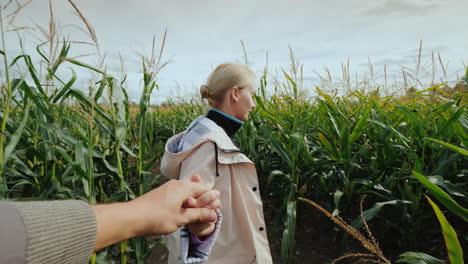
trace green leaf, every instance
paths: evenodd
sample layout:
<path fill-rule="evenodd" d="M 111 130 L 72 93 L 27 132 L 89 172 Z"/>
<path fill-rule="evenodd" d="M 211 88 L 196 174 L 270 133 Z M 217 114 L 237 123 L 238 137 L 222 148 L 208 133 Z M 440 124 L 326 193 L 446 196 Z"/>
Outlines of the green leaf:
<path fill-rule="evenodd" d="M 445 190 L 450 195 L 461 197 L 466 197 L 463 190 L 462 190 L 454 184 L 440 176 L 429 176 L 427 177 L 429 181 Z"/>
<path fill-rule="evenodd" d="M 294 237 L 295 237 L 296 219 L 296 200 L 291 200 L 287 202 L 287 211 L 285 227 L 282 238 L 281 245 L 281 263 L 290 263 L 289 261 L 293 254 L 292 250 L 293 250 L 295 242 Z"/>
<path fill-rule="evenodd" d="M 113 166 L 104 158 L 102 160 L 107 169 L 108 169 L 113 172 L 117 175 L 119 175 L 119 172 L 117 167 Z"/>
<path fill-rule="evenodd" d="M 54 146 L 53 149 L 57 150 L 58 153 L 63 157 L 66 162 L 72 166 L 84 177 L 82 177 L 84 180 L 87 175 L 86 170 L 85 172 L 80 164 L 78 164 L 74 163 L 72 159 L 68 154 L 66 150 L 59 146 Z"/>
<path fill-rule="evenodd" d="M 85 156 L 85 152 L 87 151 L 87 148 L 83 146 L 82 142 L 78 142 L 74 147 L 75 151 L 75 158 L 73 163 L 80 167 L 82 170 L 83 171 L 88 171 L 88 169 L 87 160 Z"/>
<path fill-rule="evenodd" d="M 432 195 L 448 209 L 462 218 L 468 223 L 468 210 L 460 205 L 449 195 L 436 185 L 431 182 L 424 176 L 415 171 L 412 171 L 412 174 Z"/>
<path fill-rule="evenodd" d="M 425 253 L 417 252 L 406 252 L 400 255 L 399 254 L 399 259 L 395 262 L 399 263 L 420 264 L 445 264 L 443 261 Z"/>
<path fill-rule="evenodd" d="M 13 165 L 15 166 L 10 166 L 20 172 L 22 176 L 23 177 L 27 176 L 32 177 L 38 177 L 39 175 L 35 172 L 34 172 L 20 159 L 14 154 L 16 153 L 12 153 L 11 157 Z"/>
<path fill-rule="evenodd" d="M 106 87 L 107 82 L 107 78 L 105 74 L 100 82 L 99 80 L 100 85 L 96 93 L 95 92 L 94 101 L 97 102 L 99 100 L 102 95 L 103 92 L 105 87 Z"/>
<path fill-rule="evenodd" d="M 79 101 L 88 107 L 91 107 L 93 104 L 90 99 L 90 98 L 85 95 L 82 91 L 74 89 L 70 89 L 68 93 L 70 95 L 74 97 Z M 114 122 L 110 116 L 97 104 L 94 104 L 94 108 L 96 111 L 98 113 L 107 121 L 112 124 L 114 124 Z"/>
<path fill-rule="evenodd" d="M 451 100 L 436 108 L 434 112 L 430 114 L 427 120 L 430 120 L 434 118 L 437 118 L 448 109 L 456 102 L 452 100 Z"/>
<path fill-rule="evenodd" d="M 104 134 L 108 135 L 112 138 L 116 137 L 115 136 L 113 131 L 106 125 L 96 116 L 95 115 L 94 120 L 95 124 L 99 127 L 100 127 L 103 133 Z M 85 136 L 84 138 L 86 138 Z"/>
<path fill-rule="evenodd" d="M 341 160 L 343 163 L 347 178 L 350 175 L 348 175 L 351 159 L 351 144 L 349 140 L 350 139 L 349 128 L 348 126 L 345 126 L 342 131 L 341 142 L 341 147 L 340 151 L 341 155 Z"/>
<path fill-rule="evenodd" d="M 350 141 L 349 139 L 350 145 L 354 144 L 354 143 L 356 140 L 362 133 L 366 127 L 367 120 L 369 115 L 372 108 L 370 107 L 369 107 L 364 114 L 363 114 L 354 128 L 351 134 Z"/>
<path fill-rule="evenodd" d="M 21 122 L 16 130 L 11 137 L 10 141 L 9 141 L 8 145 L 6 145 L 3 155 L 3 160 L 1 166 L 2 170 L 4 169 L 6 164 L 21 138 L 23 131 L 29 116 L 29 109 L 32 103 L 28 103 L 24 112 L 23 118 Z"/>
<path fill-rule="evenodd" d="M 151 112 L 146 112 L 145 115 L 145 121 L 146 119 L 145 127 L 147 131 L 147 136 L 149 140 L 148 145 L 149 143 L 148 148 L 153 144 L 155 127 L 154 126 L 153 120 Z"/>
<path fill-rule="evenodd" d="M 289 182 L 291 182 L 291 179 L 289 175 L 285 174 L 281 171 L 277 170 L 274 170 L 269 174 L 267 184 L 270 184 L 272 181 L 273 180 L 279 177 L 281 177 Z"/>
<path fill-rule="evenodd" d="M 136 154 L 129 149 L 125 144 L 122 144 L 121 146 L 121 150 L 122 148 L 126 153 L 135 158 L 138 158 Z"/>
<path fill-rule="evenodd" d="M 284 148 L 283 143 L 276 139 L 276 137 L 274 136 L 272 131 L 264 125 L 262 125 L 264 124 L 260 125 L 260 128 L 268 137 L 270 139 L 275 151 L 279 154 L 282 159 L 290 166 L 292 166 L 292 161 L 291 154 Z"/>
<path fill-rule="evenodd" d="M 42 114 L 44 114 L 49 119 L 51 118 L 48 107 L 47 107 L 46 103 L 47 103 L 45 99 L 39 94 L 35 91 L 23 80 L 16 79 L 12 81 L 14 82 L 16 87 L 17 86 L 24 91 L 27 97 L 34 101 L 35 105 L 36 106 L 41 110 Z"/>
<path fill-rule="evenodd" d="M 48 78 L 51 78 L 55 73 L 60 65 L 63 61 L 64 60 L 60 59 L 66 57 L 70 48 L 70 44 L 66 41 L 64 39 L 63 44 L 63 45 L 61 49 L 59 57 L 52 66 L 49 72 Z"/>
<path fill-rule="evenodd" d="M 425 138 L 428 140 L 435 142 L 444 146 L 450 149 L 459 153 L 464 156 L 468 156 L 468 150 L 466 150 L 464 149 L 453 145 L 436 139 L 430 138 Z"/>
<path fill-rule="evenodd" d="M 302 147 L 302 150 L 295 152 L 298 153 L 303 157 L 305 162 L 310 166 L 315 166 L 317 165 L 316 162 L 310 152 L 308 148 L 308 143 L 306 137 L 298 133 L 295 133 L 290 136 L 291 140 L 292 139 L 298 143 L 299 143 L 298 147 Z"/>
<path fill-rule="evenodd" d="M 334 194 L 334 200 L 335 208 L 333 212 L 333 215 L 336 216 L 339 212 L 339 202 L 343 194 L 343 192 L 342 191 L 337 189 Z"/>
<path fill-rule="evenodd" d="M 62 98 L 65 93 L 69 90 L 76 80 L 77 77 L 75 71 L 72 69 L 71 68 L 72 73 L 72 77 L 69 82 L 64 85 L 64 86 L 54 98 L 53 101 L 55 103 Z"/>
<path fill-rule="evenodd" d="M 329 117 L 330 122 L 332 123 L 333 127 L 335 129 L 336 135 L 337 133 L 338 137 L 342 137 L 341 132 L 335 119 L 331 113 L 332 112 L 327 112 L 327 114 Z"/>
<path fill-rule="evenodd" d="M 47 95 L 43 88 L 42 87 L 42 83 L 41 85 L 38 75 L 37 77 L 36 69 L 35 69 L 31 59 L 30 56 L 24 56 L 24 59 L 28 67 L 28 72 L 29 70 L 30 75 L 34 82 L 37 88 L 42 96 L 46 96 Z"/>
<path fill-rule="evenodd" d="M 86 68 L 102 74 L 106 74 L 104 72 L 92 66 L 87 64 L 70 58 L 62 57 L 61 56 L 61 60 L 64 60 L 76 65 Z"/>
<path fill-rule="evenodd" d="M 366 221 L 367 222 L 374 218 L 380 211 L 385 205 L 396 205 L 405 204 L 409 204 L 412 202 L 405 200 L 390 200 L 392 201 L 380 202 L 375 203 L 373 207 L 363 212 L 363 215 Z M 360 217 L 359 215 L 350 225 L 356 229 L 357 229 L 361 228 L 363 224 L 361 215 Z"/>
<path fill-rule="evenodd" d="M 411 141 L 402 134 L 396 130 L 393 126 L 385 124 L 373 119 L 369 119 L 369 122 L 373 123 L 395 134 L 405 146 L 406 148 L 411 149 L 411 147 L 407 143 Z"/>
<path fill-rule="evenodd" d="M 107 202 L 115 202 L 122 201 L 122 200 L 125 196 L 126 195 L 125 191 L 119 190 L 118 190 L 112 194 L 107 200 Z"/>
<path fill-rule="evenodd" d="M 126 132 L 127 127 L 126 122 L 126 110 L 123 102 L 124 102 L 123 88 L 117 80 L 113 80 L 111 85 L 113 86 L 113 93 L 114 99 L 117 110 L 116 121 L 117 126 L 115 128 L 115 134 L 116 148 L 118 149 L 125 143 L 126 137 Z"/>
<path fill-rule="evenodd" d="M 319 140 L 325 148 L 330 154 L 331 158 L 337 161 L 340 160 L 340 154 L 339 156 L 338 151 L 336 148 L 326 137 L 323 133 L 319 132 L 318 134 L 319 138 Z"/>
<path fill-rule="evenodd" d="M 415 116 L 406 106 L 400 105 L 395 108 L 399 109 L 407 116 L 411 119 L 413 124 L 414 124 L 418 127 L 420 132 L 424 135 L 425 133 L 424 129 L 425 127 L 424 123 Z"/>
<path fill-rule="evenodd" d="M 462 118 L 465 112 L 465 109 L 463 108 L 459 108 L 450 118 L 444 125 L 440 130 L 440 133 L 446 133 L 446 131 L 460 119 Z"/>
<path fill-rule="evenodd" d="M 11 67 L 15 65 L 21 58 L 24 58 L 24 60 L 27 60 L 28 55 L 21 54 L 23 55 L 20 55 L 14 58 L 10 64 L 9 67 Z"/>
<path fill-rule="evenodd" d="M 317 87 L 316 86 L 316 90 L 318 94 L 324 98 L 329 105 L 334 105 L 334 104 L 333 100 L 331 96 L 327 94 Z"/>
<path fill-rule="evenodd" d="M 464 80 L 465 84 L 468 84 L 468 66 L 466 69 L 466 72 Z"/>
<path fill-rule="evenodd" d="M 347 118 L 348 120 L 352 120 L 350 119 L 357 114 L 364 105 L 365 104 L 364 102 L 360 104 Z M 370 108 L 369 111 L 370 113 Z"/>
<path fill-rule="evenodd" d="M 46 41 L 36 46 L 36 50 L 39 55 L 48 63 L 49 63 L 49 59 L 48 58 L 40 48 L 44 45 L 48 43 L 48 41 Z"/>
<path fill-rule="evenodd" d="M 9 192 L 10 193 L 14 191 L 15 191 L 16 188 L 21 186 L 24 185 L 34 185 L 31 181 L 24 179 L 22 179 L 16 182 L 15 183 L 10 189 Z"/>
<path fill-rule="evenodd" d="M 22 79 L 13 79 L 11 82 L 12 91 L 14 91 L 21 87 L 22 85 L 26 85 L 26 82 Z"/>
<path fill-rule="evenodd" d="M 436 204 L 427 196 L 426 198 L 431 205 L 438 219 L 441 226 L 447 249 L 449 257 L 450 263 L 460 263 L 460 264 L 464 263 L 463 255 L 463 251 L 462 249 L 456 233 L 452 226 L 448 222 L 444 215 Z"/>

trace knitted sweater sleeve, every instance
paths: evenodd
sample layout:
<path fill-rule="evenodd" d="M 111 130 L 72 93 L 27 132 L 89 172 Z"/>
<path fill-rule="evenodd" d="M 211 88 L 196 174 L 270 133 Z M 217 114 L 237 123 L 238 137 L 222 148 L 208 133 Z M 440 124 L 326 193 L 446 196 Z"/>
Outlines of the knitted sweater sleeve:
<path fill-rule="evenodd" d="M 96 221 L 94 213 L 91 207 L 86 203 L 82 201 L 69 200 L 67 201 L 23 202 L 0 202 L 0 263 L 78 263 L 87 263 L 94 247 L 96 236 Z"/>

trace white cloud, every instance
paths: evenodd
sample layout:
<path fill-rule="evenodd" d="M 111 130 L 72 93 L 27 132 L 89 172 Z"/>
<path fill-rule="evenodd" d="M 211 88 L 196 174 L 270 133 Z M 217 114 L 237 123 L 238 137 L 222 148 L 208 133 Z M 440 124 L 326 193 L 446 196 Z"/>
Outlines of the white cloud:
<path fill-rule="evenodd" d="M 164 1 L 147 0 L 137 1 L 115 0 L 81 0 L 75 2 L 94 27 L 103 51 L 107 51 L 108 70 L 118 71 L 120 65 L 118 53 L 122 53 L 129 75 L 129 88 L 137 99 L 141 88 L 141 60 L 134 50 L 149 54 L 153 35 L 157 36 L 157 41 L 161 41 L 164 30 L 168 28 L 168 36 L 164 56 L 175 60 L 161 72 L 159 99 L 171 96 L 175 86 L 180 86 L 182 90 L 196 90 L 216 65 L 226 61 L 242 60 L 243 55 L 240 40 L 244 41 L 253 68 L 258 72 L 264 67 L 267 51 L 270 68 L 287 67 L 290 63 L 288 46 L 292 47 L 297 58 L 304 63 L 306 76 L 314 76 L 313 71 L 321 71 L 325 65 L 334 73 L 341 75 L 341 62 L 350 59 L 353 71 L 365 71 L 368 57 L 377 64 L 405 65 L 414 61 L 420 40 L 423 40 L 424 59 L 434 50 L 439 51 L 455 65 L 461 59 L 468 60 L 468 39 L 463 37 L 466 33 L 464 28 L 468 0 L 378 0 L 374 2 L 364 2 L 357 0 L 312 1 L 308 0 L 277 1 L 273 0 L 247 1 L 202 0 L 192 1 L 184 0 Z M 18 21 L 28 26 L 33 21 L 46 26 L 48 22 L 48 0 L 35 0 L 22 14 Z M 82 25 L 81 21 L 72 15 L 72 10 L 66 1 L 53 1 L 56 18 L 63 25 L 72 23 Z M 74 55 L 94 52 L 94 48 L 73 44 L 70 52 Z M 71 38 L 89 42 L 87 37 L 68 26 Z M 8 34 L 9 47 L 17 47 L 16 34 Z M 94 65 L 96 61 L 95 56 L 82 59 Z M 29 52 L 34 55 L 34 47 L 28 39 Z"/>
<path fill-rule="evenodd" d="M 437 3 L 433 1 L 421 0 L 382 0 L 373 2 L 374 6 L 367 8 L 363 10 L 363 14 L 368 15 L 380 16 L 383 15 L 400 15 L 404 14 L 411 15 L 422 15 L 426 14 L 433 9 L 437 8 L 441 3 L 439 2 Z"/>

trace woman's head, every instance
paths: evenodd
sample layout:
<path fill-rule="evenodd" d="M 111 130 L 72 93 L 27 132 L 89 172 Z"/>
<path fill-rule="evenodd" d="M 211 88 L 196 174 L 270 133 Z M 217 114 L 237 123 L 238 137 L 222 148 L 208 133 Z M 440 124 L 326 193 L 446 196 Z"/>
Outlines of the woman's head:
<path fill-rule="evenodd" d="M 216 67 L 216 68 L 209 76 L 206 84 L 201 86 L 200 91 L 202 98 L 208 99 L 209 105 L 222 111 L 234 117 L 243 121 L 247 120 L 249 111 L 255 107 L 252 97 L 255 93 L 256 75 L 247 66 L 239 63 L 225 63 Z"/>

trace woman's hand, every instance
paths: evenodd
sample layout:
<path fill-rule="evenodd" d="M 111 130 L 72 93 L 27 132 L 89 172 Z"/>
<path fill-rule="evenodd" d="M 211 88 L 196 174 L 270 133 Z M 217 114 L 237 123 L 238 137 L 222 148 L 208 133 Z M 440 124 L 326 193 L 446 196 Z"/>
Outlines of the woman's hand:
<path fill-rule="evenodd" d="M 205 207 L 210 205 L 214 208 L 218 208 L 220 203 L 217 197 L 219 197 L 219 192 L 213 191 L 204 185 L 200 183 L 200 177 L 196 176 L 193 182 L 186 180 L 172 180 L 157 188 L 129 202 L 98 205 L 92 205 L 93 209 L 96 216 L 97 232 L 95 251 L 119 241 L 142 235 L 162 235 L 171 233 L 175 231 L 180 227 L 192 223 L 212 223 L 216 221 L 217 215 L 215 211 Z"/>
<path fill-rule="evenodd" d="M 187 199 L 184 204 L 184 207 L 189 208 L 207 208 L 213 210 L 218 209 L 221 205 L 219 198 L 220 194 L 218 190 L 213 190 L 213 192 L 207 192 L 202 195 L 197 199 L 191 198 Z M 215 228 L 215 224 L 217 220 L 217 216 L 214 221 L 202 221 L 193 223 L 186 225 L 190 233 L 199 236 L 206 236 L 212 233 Z M 192 177 L 192 182 L 196 182 L 201 183 L 201 178 L 197 175 Z"/>

